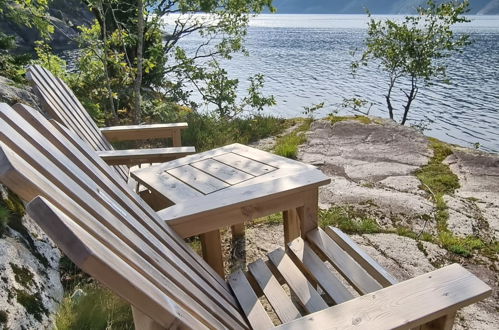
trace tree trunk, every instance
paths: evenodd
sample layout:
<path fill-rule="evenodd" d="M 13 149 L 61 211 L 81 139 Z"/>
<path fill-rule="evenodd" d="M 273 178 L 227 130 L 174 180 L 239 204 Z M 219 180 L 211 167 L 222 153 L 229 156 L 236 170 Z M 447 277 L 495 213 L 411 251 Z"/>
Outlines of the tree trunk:
<path fill-rule="evenodd" d="M 391 103 L 391 93 L 394 86 L 395 81 L 392 77 L 390 80 L 390 84 L 387 95 L 385 96 L 387 104 L 388 109 L 389 111 L 389 115 L 391 120 L 394 120 L 393 107 Z"/>
<path fill-rule="evenodd" d="M 143 74 L 143 55 L 144 33 L 144 7 L 143 0 L 137 0 L 138 19 L 137 30 L 137 70 L 136 79 L 135 77 L 133 92 L 134 97 L 133 112 L 133 120 L 135 124 L 140 124 L 141 120 L 141 104 L 142 100 L 141 95 L 141 90 Z"/>
<path fill-rule="evenodd" d="M 103 59 L 102 57 L 103 64 L 106 83 L 106 87 L 108 96 L 108 100 L 110 109 L 108 111 L 112 114 L 111 124 L 115 125 L 118 121 L 118 118 L 114 101 L 112 89 L 110 81 L 108 65 L 108 55 L 107 32 L 107 28 L 104 10 L 102 2 L 99 2 L 99 12 L 101 19 L 97 20 L 101 23 L 101 33 L 103 44 Z"/>
<path fill-rule="evenodd" d="M 416 98 L 418 90 L 417 84 L 415 79 L 413 76 L 412 79 L 411 90 L 409 94 L 406 94 L 407 99 L 407 103 L 404 107 L 404 112 L 403 117 L 401 123 L 401 125 L 405 125 L 412 101 Z"/>

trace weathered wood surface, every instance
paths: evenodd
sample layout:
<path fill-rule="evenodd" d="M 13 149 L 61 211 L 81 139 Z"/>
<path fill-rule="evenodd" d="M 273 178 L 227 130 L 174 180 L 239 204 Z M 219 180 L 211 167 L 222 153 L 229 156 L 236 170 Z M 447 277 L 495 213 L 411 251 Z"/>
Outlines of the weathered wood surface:
<path fill-rule="evenodd" d="M 159 212 L 159 215 L 183 237 L 188 237 L 216 230 L 228 226 L 241 226 L 247 221 L 281 211 L 285 212 L 285 231 L 288 242 L 297 237 L 304 230 L 311 230 L 317 226 L 317 190 L 319 186 L 329 183 L 330 179 L 314 167 L 293 160 L 287 159 L 238 144 L 227 146 L 132 172 L 132 177 L 149 189 L 163 196 L 175 204 Z M 295 211 L 298 207 L 302 210 L 301 216 Z M 300 223 L 304 223 L 306 227 L 300 228 Z"/>
<path fill-rule="evenodd" d="M 270 329 L 275 327 L 252 288 L 245 275 L 242 271 L 237 271 L 228 277 L 228 282 L 239 302 L 248 320 L 254 329 Z"/>
<path fill-rule="evenodd" d="M 260 258 L 258 260 L 248 265 L 249 271 L 274 309 L 280 320 L 284 323 L 289 322 L 302 316 L 294 305 L 290 297 L 286 294 L 281 285 L 264 262 Z"/>
<path fill-rule="evenodd" d="M 169 161 L 195 153 L 195 147 L 171 147 L 169 148 L 134 149 L 120 150 L 109 150 L 96 152 L 108 165 L 125 165 L 129 167 L 147 163 L 157 163 Z"/>
<path fill-rule="evenodd" d="M 174 138 L 174 136 L 180 136 L 181 130 L 187 129 L 188 124 L 184 122 L 180 123 L 157 124 L 141 125 L 128 125 L 100 128 L 100 132 L 105 136 L 107 140 L 112 142 L 119 141 L 142 140 L 147 139 Z"/>
<path fill-rule="evenodd" d="M 350 329 L 354 328 L 363 329 L 410 329 L 451 313 L 456 309 L 480 300 L 490 295 L 490 288 L 472 274 L 458 264 L 448 266 L 349 301 L 323 310 L 278 327 L 278 329 Z"/>
<path fill-rule="evenodd" d="M 351 299 L 354 297 L 335 275 L 330 271 L 328 269 L 324 262 L 320 259 L 312 249 L 307 242 L 300 238 L 297 238 L 289 244 L 289 249 L 290 255 L 302 264 L 304 269 L 322 288 L 336 304 L 342 303 Z"/>
<path fill-rule="evenodd" d="M 398 282 L 395 278 L 382 267 L 371 257 L 365 252 L 347 235 L 337 228 L 330 226 L 325 229 L 328 235 L 359 264 L 376 280 L 385 287 L 392 285 Z"/>
<path fill-rule="evenodd" d="M 353 258 L 337 245 L 326 232 L 319 228 L 312 231 L 307 234 L 307 240 L 324 255 L 327 259 L 352 285 L 358 292 L 363 294 L 376 291 L 383 287 L 369 275 Z"/>
<path fill-rule="evenodd" d="M 277 249 L 268 254 L 269 259 L 278 270 L 285 280 L 286 282 L 297 297 L 302 305 L 309 314 L 327 308 L 327 305 L 316 290 L 290 258 L 283 249 Z"/>

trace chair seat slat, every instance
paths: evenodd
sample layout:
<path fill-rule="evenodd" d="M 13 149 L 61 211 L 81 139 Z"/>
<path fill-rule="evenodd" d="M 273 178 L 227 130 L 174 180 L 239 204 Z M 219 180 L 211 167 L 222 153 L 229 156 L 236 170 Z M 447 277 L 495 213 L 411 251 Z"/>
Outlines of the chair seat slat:
<path fill-rule="evenodd" d="M 283 249 L 279 248 L 269 253 L 268 256 L 273 265 L 277 268 L 291 289 L 296 295 L 307 312 L 311 313 L 319 311 L 328 307 L 322 298 L 285 252 Z"/>
<path fill-rule="evenodd" d="M 383 268 L 383 267 L 364 251 L 347 235 L 337 228 L 328 225 L 325 230 L 328 235 L 359 264 L 375 279 L 384 287 L 386 287 L 398 283 L 397 279 Z"/>
<path fill-rule="evenodd" d="M 302 238 L 298 238 L 289 243 L 289 251 L 293 256 L 295 258 L 304 265 L 304 267 L 314 278 L 335 303 L 338 304 L 350 300 L 354 297 L 335 275 L 329 270 L 325 264 L 315 253 L 308 244 Z"/>
<path fill-rule="evenodd" d="M 248 265 L 249 271 L 260 287 L 279 318 L 284 324 L 300 317 L 301 315 L 297 308 L 295 307 L 290 298 L 283 289 L 263 260 L 260 259 Z"/>
<path fill-rule="evenodd" d="M 307 234 L 307 238 L 316 248 L 322 252 L 327 259 L 357 291 L 362 294 L 373 292 L 382 288 L 382 286 L 376 281 L 352 258 L 342 249 L 321 229 L 319 228 L 311 231 Z"/>
<path fill-rule="evenodd" d="M 254 292 L 244 273 L 239 270 L 229 276 L 228 282 L 239 302 L 249 322 L 254 329 L 270 329 L 275 327 L 258 298 Z"/>

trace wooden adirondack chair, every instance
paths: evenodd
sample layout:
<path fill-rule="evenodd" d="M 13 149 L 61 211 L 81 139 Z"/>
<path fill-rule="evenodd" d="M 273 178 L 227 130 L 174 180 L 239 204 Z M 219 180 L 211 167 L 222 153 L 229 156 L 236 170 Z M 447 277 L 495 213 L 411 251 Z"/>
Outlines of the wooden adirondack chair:
<path fill-rule="evenodd" d="M 293 329 L 357 328 L 362 329 L 408 329 L 416 327 L 450 329 L 457 309 L 487 297 L 492 292 L 489 287 L 462 267 L 454 264 L 412 279 L 399 283 L 337 228 L 313 229 L 290 243 L 287 249 L 277 249 L 269 254 L 269 261 L 259 260 L 249 265 L 249 273 L 239 271 L 229 276 L 227 283 L 218 275 L 137 195 L 85 143 L 73 144 L 74 134 L 60 125 L 53 125 L 35 111 L 16 111 L 5 104 L 0 104 L 0 181 L 29 203 L 26 211 L 76 265 L 132 304 L 136 329 L 204 328 L 221 329 L 266 329 L 275 327 Z M 279 318 L 272 321 L 259 300 L 264 296 Z M 328 261 L 346 281 L 340 281 L 322 260 Z M 281 287 L 287 285 L 297 298 L 293 300 Z"/>
<path fill-rule="evenodd" d="M 35 93 L 41 101 L 43 110 L 47 112 L 53 119 L 61 123 L 74 132 L 83 140 L 90 144 L 100 157 L 104 159 L 109 165 L 115 165 L 115 169 L 125 180 L 129 180 L 129 171 L 128 167 L 145 163 L 163 162 L 195 153 L 195 147 L 181 147 L 181 130 L 187 128 L 187 123 L 118 126 L 99 128 L 68 86 L 60 79 L 56 77 L 48 70 L 38 65 L 28 67 L 27 78 L 31 83 Z M 157 138 L 171 139 L 173 147 L 167 148 L 115 150 L 109 142 L 118 141 L 153 139 Z"/>

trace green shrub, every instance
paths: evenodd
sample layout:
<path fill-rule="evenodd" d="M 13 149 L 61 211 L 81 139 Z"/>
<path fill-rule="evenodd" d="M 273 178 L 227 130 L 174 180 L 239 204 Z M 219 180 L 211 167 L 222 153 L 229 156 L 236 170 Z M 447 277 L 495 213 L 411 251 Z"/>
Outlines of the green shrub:
<path fill-rule="evenodd" d="M 245 117 L 229 119 L 220 118 L 216 115 L 211 113 L 200 113 L 176 104 L 156 101 L 146 102 L 144 119 L 150 123 L 187 122 L 188 128 L 182 132 L 182 144 L 186 146 L 195 146 L 197 151 L 200 152 L 233 143 L 247 144 L 263 138 L 279 134 L 286 128 L 286 120 L 271 116 L 256 114 Z"/>

